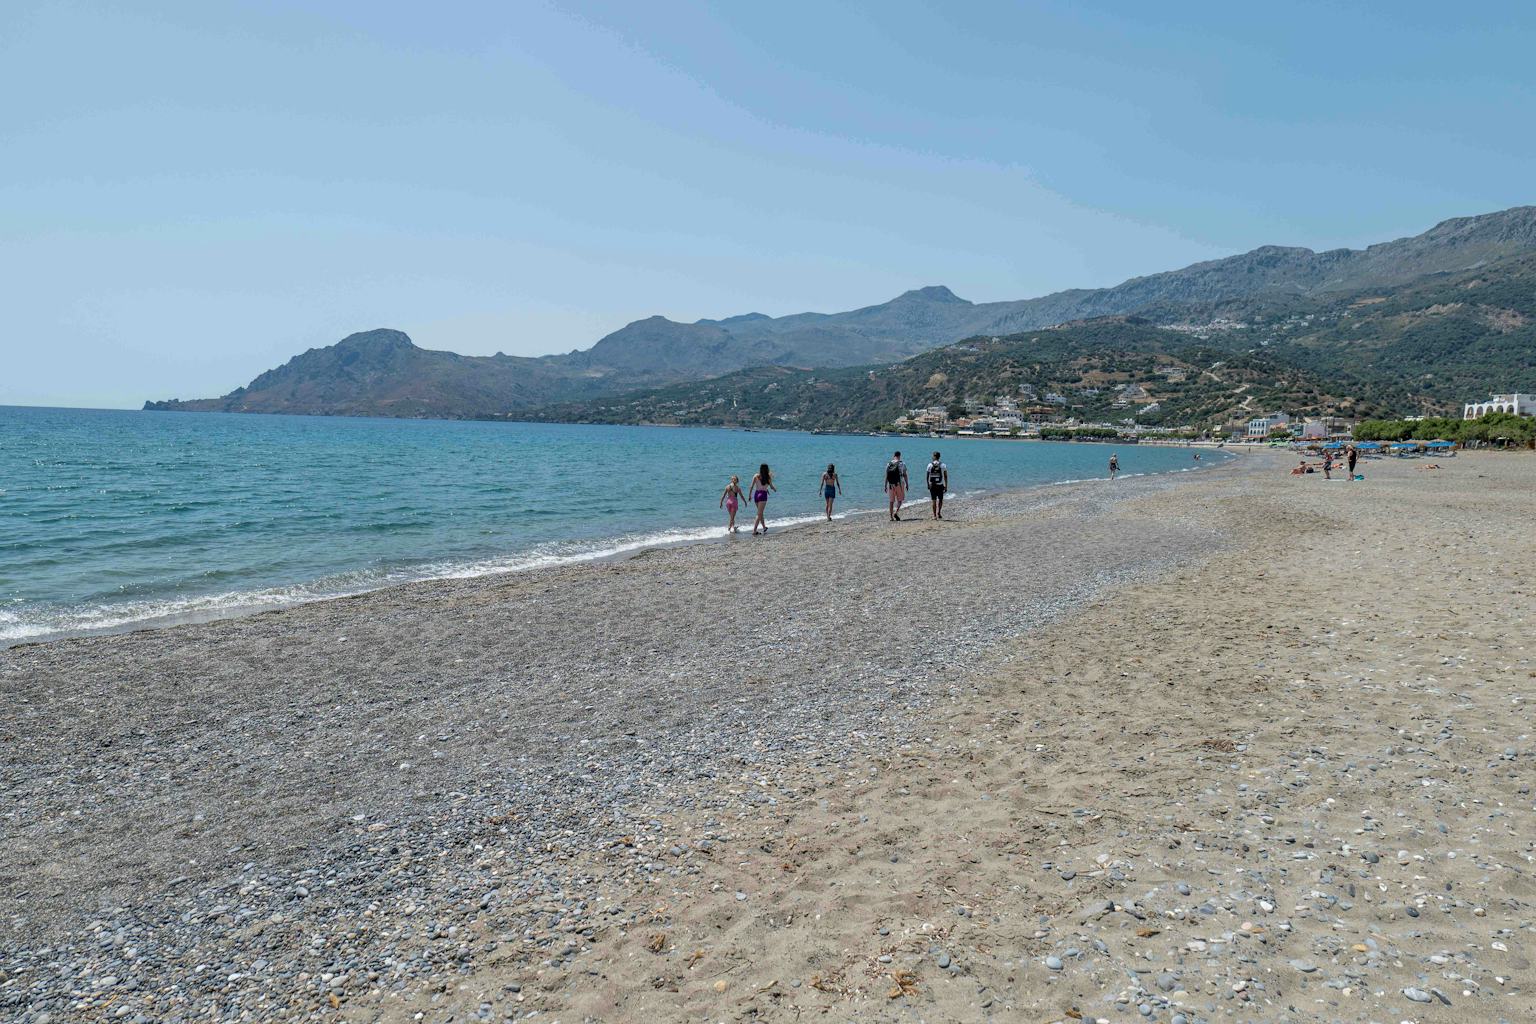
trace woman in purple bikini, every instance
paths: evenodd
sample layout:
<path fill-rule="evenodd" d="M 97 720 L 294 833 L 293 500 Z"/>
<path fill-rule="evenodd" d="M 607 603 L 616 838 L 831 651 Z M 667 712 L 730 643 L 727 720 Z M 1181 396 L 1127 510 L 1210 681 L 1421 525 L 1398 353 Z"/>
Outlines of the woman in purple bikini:
<path fill-rule="evenodd" d="M 773 483 L 769 466 L 765 463 L 760 465 L 759 471 L 753 478 L 749 487 L 750 496 L 757 509 L 757 516 L 753 526 L 753 535 L 756 536 L 760 526 L 763 533 L 767 532 L 765 517 L 765 509 L 770 490 L 776 491 L 776 487 Z"/>
<path fill-rule="evenodd" d="M 738 509 L 739 501 L 744 495 L 739 483 L 739 477 L 733 474 L 721 495 L 719 505 L 727 511 L 728 517 L 727 531 L 732 534 L 739 530 L 735 522 Z"/>

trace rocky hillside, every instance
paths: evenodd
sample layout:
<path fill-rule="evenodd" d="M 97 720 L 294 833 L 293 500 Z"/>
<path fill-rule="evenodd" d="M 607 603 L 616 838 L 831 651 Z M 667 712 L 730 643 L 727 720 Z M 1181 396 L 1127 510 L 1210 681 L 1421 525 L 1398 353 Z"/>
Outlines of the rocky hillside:
<path fill-rule="evenodd" d="M 1496 390 L 1529 390 L 1536 381 L 1536 254 L 1488 261 L 1474 270 L 1433 275 L 1402 285 L 1312 296 L 1277 294 L 1213 303 L 1159 303 L 1140 316 L 1104 317 L 1008 335 L 977 337 L 897 363 L 862 368 L 806 371 L 780 367 L 755 368 L 704 381 L 549 407 L 531 414 L 540 419 L 863 430 L 887 425 L 910 408 L 937 406 L 966 408 L 1006 395 L 1036 406 L 1055 393 L 1052 414 L 1085 420 L 1132 421 L 1147 425 L 1218 426 L 1263 410 L 1369 417 L 1456 413 L 1462 402 Z"/>
<path fill-rule="evenodd" d="M 1196 341 L 1139 318 L 1114 316 L 1002 337 L 979 337 L 885 366 L 832 370 L 803 370 L 781 367 L 752 368 L 713 379 L 534 410 L 528 418 L 557 421 L 771 427 L 826 430 L 884 429 L 910 408 L 939 406 L 959 414 L 1008 395 L 1025 407 L 1049 408 L 1050 414 L 1095 421 L 1131 419 L 1149 425 L 1224 422 L 1245 409 L 1288 408 L 1348 404 L 1343 389 L 1333 393 L 1321 376 L 1284 363 L 1263 352 L 1249 353 Z M 1123 401 L 1121 388 L 1138 386 L 1136 401 Z"/>
<path fill-rule="evenodd" d="M 1316 251 L 1268 246 L 1244 254 L 1131 280 L 1111 288 L 1067 291 L 1014 302 L 972 303 L 939 285 L 909 291 L 885 303 L 835 314 L 805 313 L 775 318 L 756 313 L 684 324 L 656 316 L 627 325 L 586 350 L 544 357 L 468 357 L 419 349 L 399 331 L 370 331 L 303 354 L 219 399 L 147 403 L 147 408 L 397 416 L 474 417 L 502 415 L 641 388 L 713 378 L 751 367 L 831 369 L 895 361 L 970 337 L 1006 336 L 1066 322 L 1106 316 L 1157 313 L 1254 301 L 1271 305 L 1300 301 L 1327 304 L 1328 298 L 1396 287 L 1431 275 L 1462 272 L 1536 249 L 1536 207 L 1522 207 L 1491 214 L 1445 221 L 1423 234 L 1356 250 Z"/>
<path fill-rule="evenodd" d="M 354 334 L 331 346 L 310 350 L 257 377 L 248 385 L 217 399 L 145 403 L 148 410 L 205 411 L 440 418 L 482 418 L 500 414 L 511 408 L 547 401 L 553 393 L 578 397 L 598 391 L 550 371 L 540 360 L 506 356 L 474 357 L 418 348 L 403 331 L 379 329 Z"/>

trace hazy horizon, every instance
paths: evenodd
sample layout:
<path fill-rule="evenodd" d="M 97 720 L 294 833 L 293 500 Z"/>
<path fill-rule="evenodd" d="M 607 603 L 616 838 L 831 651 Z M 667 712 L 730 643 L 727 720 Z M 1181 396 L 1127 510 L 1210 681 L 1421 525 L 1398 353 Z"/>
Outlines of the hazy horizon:
<path fill-rule="evenodd" d="M 1125 3 L 993 5 L 951 10 L 900 2 L 867 12 L 850 5 L 781 4 L 771 10 L 697 4 L 465 5 L 451 20 L 409 6 L 163 3 L 154 15 L 96 3 L 21 2 L 0 13 L 0 84 L 29 99 L 0 113 L 10 152 L 0 172 L 0 260 L 12 320 L 0 404 L 132 408 L 147 399 L 220 395 L 300 352 L 376 326 L 403 330 L 425 349 L 537 355 L 585 348 L 624 324 L 658 314 L 677 320 L 853 309 L 936 283 L 975 303 L 1028 298 L 1067 288 L 1099 287 L 1268 244 L 1350 249 L 1422 232 L 1441 220 L 1529 203 L 1536 142 L 1507 123 L 1536 85 L 1527 60 L 1536 12 L 1512 5 L 1476 25 L 1424 3 L 1373 13 L 1306 3 L 1275 12 L 1201 3 L 1172 12 Z"/>

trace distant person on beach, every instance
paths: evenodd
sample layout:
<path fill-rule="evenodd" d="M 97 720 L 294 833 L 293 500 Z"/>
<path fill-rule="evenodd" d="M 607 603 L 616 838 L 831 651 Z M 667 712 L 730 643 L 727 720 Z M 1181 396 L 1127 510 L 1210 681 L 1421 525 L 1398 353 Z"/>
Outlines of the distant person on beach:
<path fill-rule="evenodd" d="M 1358 457 L 1358 450 L 1354 445 L 1350 445 L 1347 449 L 1346 462 L 1350 480 L 1354 481 Z"/>
<path fill-rule="evenodd" d="M 753 535 L 756 536 L 760 526 L 763 534 L 767 532 L 765 517 L 765 510 L 770 490 L 776 491 L 768 464 L 764 463 L 760 465 L 758 473 L 754 475 L 749 488 L 752 500 L 756 506 L 757 514 L 753 527 Z"/>
<path fill-rule="evenodd" d="M 901 451 L 896 451 L 886 467 L 884 487 L 889 496 L 888 509 L 891 521 L 900 521 L 899 511 L 904 501 L 907 487 L 909 482 L 907 468 L 901 457 Z"/>
<path fill-rule="evenodd" d="M 932 460 L 927 467 L 925 477 L 931 500 L 931 517 L 936 520 L 942 519 L 943 503 L 948 487 L 948 474 L 947 465 L 942 462 L 940 452 L 934 451 Z"/>
<path fill-rule="evenodd" d="M 1331 473 L 1334 462 L 1334 457 L 1331 451 L 1325 453 L 1323 459 L 1323 471 L 1326 480 L 1331 480 Z"/>
<path fill-rule="evenodd" d="M 821 477 L 821 488 L 825 503 L 825 511 L 827 520 L 832 521 L 834 502 L 841 490 L 840 480 L 835 469 L 835 464 L 829 464 Z"/>
<path fill-rule="evenodd" d="M 745 496 L 739 484 L 739 476 L 732 475 L 720 498 L 720 504 L 728 513 L 727 531 L 733 533 L 739 530 L 735 522 L 740 500 Z"/>
<path fill-rule="evenodd" d="M 1118 474 L 1119 468 L 1118 458 L 1117 454 L 1111 454 L 1108 465 L 1109 479 L 1114 480 Z"/>

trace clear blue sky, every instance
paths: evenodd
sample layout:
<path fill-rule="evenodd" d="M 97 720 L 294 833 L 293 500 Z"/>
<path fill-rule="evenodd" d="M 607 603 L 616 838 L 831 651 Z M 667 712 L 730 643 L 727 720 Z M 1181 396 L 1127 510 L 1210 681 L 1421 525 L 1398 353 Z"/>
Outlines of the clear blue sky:
<path fill-rule="evenodd" d="M 682 3 L 100 2 L 0 4 L 0 403 L 133 406 L 148 398 L 220 394 L 300 351 L 376 325 L 402 328 L 426 348 L 535 354 L 584 347 L 626 322 L 657 313 L 677 319 L 854 308 L 939 282 L 978 302 L 1102 284 L 1268 243 L 1350 247 L 1417 232 L 1444 218 L 1532 202 L 1536 171 L 1536 4 L 1385 3 Z"/>

